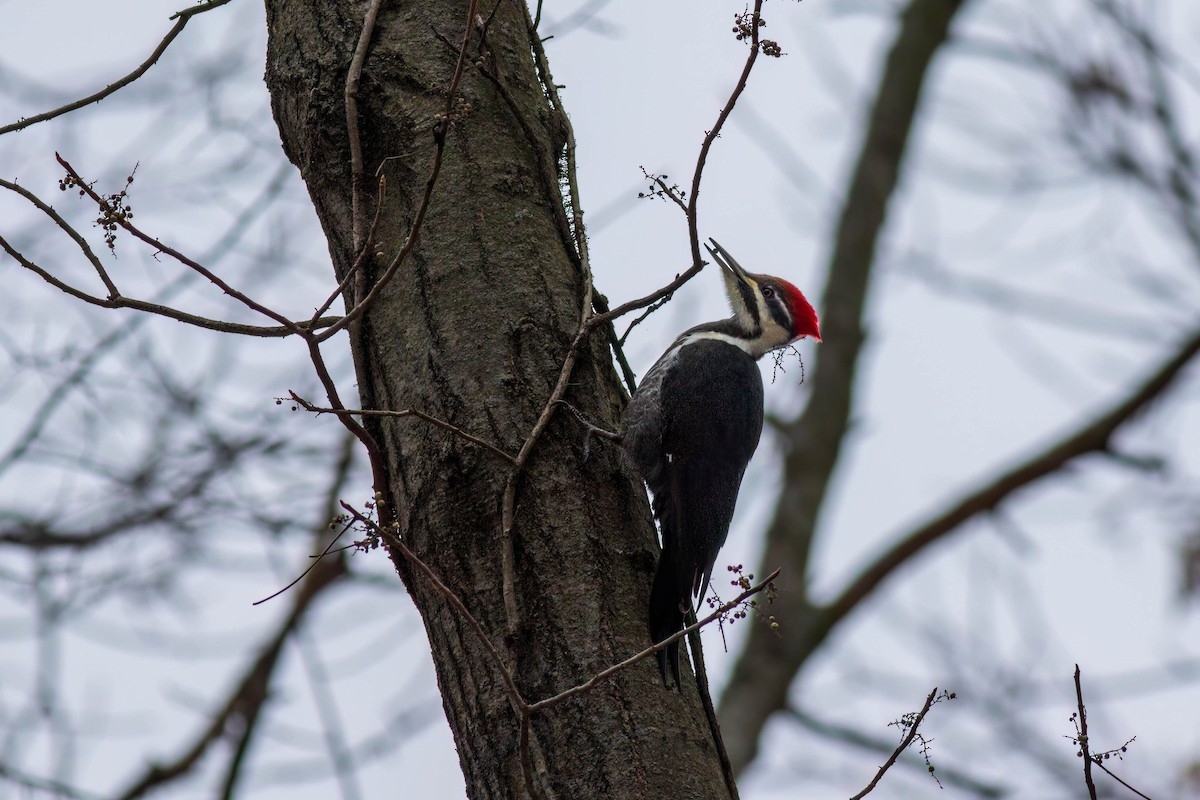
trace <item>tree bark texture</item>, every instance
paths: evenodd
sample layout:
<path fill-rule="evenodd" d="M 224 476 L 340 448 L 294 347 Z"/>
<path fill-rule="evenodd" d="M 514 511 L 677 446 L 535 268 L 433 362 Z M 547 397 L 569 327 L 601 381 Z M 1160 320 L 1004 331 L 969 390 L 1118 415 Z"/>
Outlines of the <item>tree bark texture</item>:
<path fill-rule="evenodd" d="M 809 556 L 819 517 L 849 424 L 858 359 L 865 338 L 863 316 L 878 239 L 884 227 L 888 204 L 895 190 L 927 74 L 935 54 L 948 39 L 951 22 L 965 3 L 958 0 L 911 0 L 901 16 L 898 32 L 885 62 L 862 145 L 836 231 L 825 292 L 821 303 L 823 343 L 816 351 L 812 393 L 803 414 L 777 428 L 785 448 L 783 489 L 770 525 L 761 570 L 784 569 L 772 613 L 781 621 L 780 635 L 762 626 L 753 626 L 720 704 L 719 714 L 731 761 L 738 772 L 757 756 L 759 738 L 769 717 L 787 706 L 789 687 L 802 666 L 825 640 L 836 621 L 810 599 L 808 584 Z"/>
<path fill-rule="evenodd" d="M 515 455 L 539 416 L 578 326 L 585 285 L 561 197 L 563 118 L 548 98 L 531 52 L 533 29 L 524 3 L 481 4 L 477 20 L 489 20 L 484 49 L 474 31 L 459 95 L 465 100 L 446 132 L 445 159 L 417 245 L 351 339 L 360 392 L 367 407 L 396 410 L 415 408 L 443 419 Z M 580 427 L 560 410 L 541 439 L 518 484 L 514 537 L 517 624 L 509 636 L 503 596 L 501 498 L 511 465 L 497 455 L 419 419 L 384 419 L 369 425 L 386 456 L 385 499 L 395 511 L 402 539 L 466 604 L 507 660 L 523 695 L 531 702 L 553 695 L 649 645 L 645 614 L 656 547 L 644 489 L 613 447 L 594 446 L 591 460 L 582 464 Z M 532 716 L 534 781 L 548 798 L 713 798 L 727 795 L 718 759 L 694 686 L 679 692 L 663 689 L 652 657 L 566 702 Z M 466 25 L 467 0 L 382 5 L 363 71 L 358 102 L 369 220 L 374 213 L 375 174 L 386 175 L 387 187 L 368 284 L 377 277 L 408 236 L 430 173 L 439 122 Z M 368 3 L 324 0 L 267 0 L 269 39 L 266 79 L 285 150 L 300 170 L 322 224 L 339 280 L 355 261 L 350 158 L 343 91 Z M 426 626 L 443 701 L 471 799 L 527 797 L 519 756 L 518 723 L 496 666 L 462 615 L 417 570 L 392 555 Z M 566 399 L 600 424 L 616 428 L 623 396 L 599 331 L 581 352 Z"/>

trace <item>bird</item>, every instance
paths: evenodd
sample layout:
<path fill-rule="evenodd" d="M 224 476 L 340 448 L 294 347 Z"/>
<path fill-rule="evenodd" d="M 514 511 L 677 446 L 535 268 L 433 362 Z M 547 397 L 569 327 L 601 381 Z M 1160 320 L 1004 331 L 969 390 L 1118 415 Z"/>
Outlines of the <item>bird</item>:
<path fill-rule="evenodd" d="M 727 537 L 744 472 L 759 442 L 764 416 L 762 377 L 756 362 L 765 354 L 807 337 L 821 341 L 817 312 L 797 287 L 781 278 L 747 272 L 714 238 L 705 248 L 722 270 L 725 290 L 733 312 L 730 318 L 698 325 L 683 332 L 649 370 L 628 403 L 622 417 L 621 444 L 628 457 L 653 494 L 652 509 L 661 529 L 662 549 L 654 575 L 649 606 L 649 629 L 655 645 L 682 629 L 693 598 L 704 599 L 717 556 Z M 681 689 L 678 640 L 657 653 L 663 684 Z"/>

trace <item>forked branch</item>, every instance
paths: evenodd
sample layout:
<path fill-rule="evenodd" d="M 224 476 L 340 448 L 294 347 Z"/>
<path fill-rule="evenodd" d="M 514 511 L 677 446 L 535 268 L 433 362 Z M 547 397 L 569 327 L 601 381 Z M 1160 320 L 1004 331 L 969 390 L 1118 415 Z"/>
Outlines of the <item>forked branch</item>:
<path fill-rule="evenodd" d="M 498 447 L 446 421 L 416 409 L 392 410 L 335 408 L 331 407 L 319 407 L 296 394 L 294 391 L 289 391 L 289 398 L 305 410 L 318 414 L 328 413 L 343 416 L 369 416 L 395 418 L 416 417 L 453 433 L 468 441 L 487 449 L 510 463 L 516 463 L 516 458 Z"/>

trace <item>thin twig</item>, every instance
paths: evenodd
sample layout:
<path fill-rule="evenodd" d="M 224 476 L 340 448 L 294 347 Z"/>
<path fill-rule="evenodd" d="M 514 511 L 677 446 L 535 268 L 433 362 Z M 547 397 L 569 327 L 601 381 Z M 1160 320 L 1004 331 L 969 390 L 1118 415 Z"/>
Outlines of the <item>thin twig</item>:
<path fill-rule="evenodd" d="M 125 218 L 115 219 L 119 226 L 140 240 L 155 247 L 158 251 L 166 254 L 203 276 L 225 293 L 249 308 L 277 322 L 282 326 L 291 328 L 293 333 L 299 334 L 303 332 L 303 327 L 279 313 L 265 306 L 232 287 L 210 270 L 182 253 L 145 233 Z M 56 153 L 56 160 L 67 172 L 75 182 L 76 186 L 101 207 L 107 209 L 110 205 L 109 201 L 101 197 L 60 154 Z"/>
<path fill-rule="evenodd" d="M 23 197 L 47 216 L 74 241 L 77 246 L 95 270 L 108 291 L 110 299 L 122 296 L 112 278 L 111 279 L 101 261 L 84 237 L 72 226 L 50 205 L 46 203 L 38 196 L 19 184 L 0 179 L 0 186 Z"/>
<path fill-rule="evenodd" d="M 470 0 L 463 40 L 447 92 L 444 121 L 435 125 L 435 144 L 434 161 L 420 202 L 416 210 L 409 233 L 400 249 L 379 278 L 364 296 L 356 299 L 355 305 L 336 323 L 320 333 L 316 340 L 324 341 L 358 320 L 375 301 L 397 272 L 399 267 L 414 249 L 431 202 L 432 194 L 441 170 L 449 125 L 448 121 L 453 110 L 466 59 L 466 50 L 473 28 L 472 20 L 477 12 L 478 0 Z"/>
<path fill-rule="evenodd" d="M 530 744 L 531 734 L 531 726 L 529 710 L 527 708 L 520 713 L 519 732 L 519 757 L 521 764 L 523 778 L 527 789 L 534 800 L 540 800 L 543 796 L 534 779 Z"/>
<path fill-rule="evenodd" d="M 197 327 L 224 333 L 265 338 L 283 338 L 297 334 L 295 329 L 307 330 L 312 320 L 291 321 L 285 326 L 261 326 L 230 322 L 196 315 L 166 305 L 120 296 L 104 298 L 89 293 L 59 279 L 14 248 L 4 237 L 0 235 L 0 248 L 29 271 L 37 275 L 50 285 L 71 296 L 88 304 L 107 309 L 129 309 L 159 316 Z M 337 322 L 341 317 L 319 317 L 315 323 L 318 328 L 328 327 Z M 0 180 L 0 186 L 5 185 L 4 181 Z"/>
<path fill-rule="evenodd" d="M 701 637 L 698 631 L 693 631 L 689 636 L 689 648 L 691 652 L 698 693 L 702 703 L 712 739 L 719 758 L 727 790 L 731 800 L 739 800 L 740 796 L 736 782 L 736 777 L 720 729 L 715 708 L 712 700 L 704 657 Z M 697 621 L 694 609 L 688 612 L 687 619 L 690 625 Z"/>
<path fill-rule="evenodd" d="M 344 92 L 347 134 L 351 158 L 351 193 L 353 246 L 361 261 L 365 249 L 364 242 L 367 238 L 364 206 L 365 180 L 361 140 L 359 132 L 357 99 L 362 70 L 382 0 L 372 0 L 369 5 L 347 75 Z"/>
<path fill-rule="evenodd" d="M 629 364 L 623 349 L 623 342 L 618 339 L 613 323 L 610 321 L 604 325 L 611 349 L 617 361 L 629 395 L 635 394 L 637 387 L 637 381 L 632 369 Z M 609 311 L 608 301 L 606 297 L 593 289 L 593 308 L 599 314 L 603 314 Z"/>
<path fill-rule="evenodd" d="M 318 318 L 328 310 L 339 296 L 343 295 L 351 280 L 363 270 L 367 261 L 370 257 L 379 223 L 382 216 L 384 195 L 386 186 L 386 175 L 380 175 L 379 179 L 375 213 L 365 241 L 362 247 L 358 249 L 358 256 L 336 288 L 331 293 L 326 300 L 314 313 L 314 318 Z M 356 297 L 352 302 L 356 302 Z"/>
<path fill-rule="evenodd" d="M 624 333 L 619 338 L 618 343 L 623 347 L 633 329 L 638 325 L 644 321 L 653 313 L 670 301 L 673 295 L 667 295 L 658 301 L 648 306 L 644 309 L 643 313 L 630 322 Z"/>
<path fill-rule="evenodd" d="M 500 653 L 482 625 L 453 590 L 444 583 L 431 568 L 410 549 L 400 538 L 366 517 L 354 507 L 343 501 L 341 505 L 355 520 L 367 528 L 376 532 L 409 563 L 418 569 L 438 592 L 450 603 L 472 630 L 499 672 L 506 692 L 515 710 L 522 713 L 532 707 L 525 700 L 518 688 Z"/>
<path fill-rule="evenodd" d="M 523 444 L 507 479 L 502 502 L 501 524 L 502 536 L 502 572 L 503 594 L 509 635 L 515 634 L 519 623 L 519 614 L 516 601 L 513 529 L 515 518 L 516 493 L 522 471 L 559 403 L 564 397 L 580 350 L 591 330 L 593 287 L 588 249 L 576 173 L 576 147 L 572 124 L 564 112 L 553 81 L 549 76 L 548 63 L 534 28 L 529 31 L 538 68 L 543 78 L 543 87 L 559 118 L 559 122 L 566 137 L 566 175 L 571 206 L 575 253 L 580 265 L 583 290 L 578 328 L 562 364 L 556 385 L 544 404 L 538 418 Z"/>
<path fill-rule="evenodd" d="M 875 755 L 887 755 L 894 749 L 893 741 L 866 734 L 850 726 L 819 719 L 793 705 L 789 705 L 784 710 L 792 719 L 826 743 L 830 742 L 847 745 L 865 750 Z M 1005 786 L 985 782 L 969 774 L 956 770 L 952 767 L 939 767 L 938 774 L 941 782 L 961 788 L 970 796 L 980 798 L 1001 798 L 1011 794 Z M 896 765 L 927 772 L 927 767 L 915 761 L 909 762 L 898 760 Z"/>
<path fill-rule="evenodd" d="M 456 434 L 464 439 L 487 449 L 510 463 L 516 463 L 516 458 L 498 447 L 461 429 L 453 424 L 416 409 L 406 409 L 397 411 L 387 410 L 319 407 L 299 396 L 293 391 L 289 391 L 289 397 L 307 411 L 319 414 L 327 413 L 339 415 L 388 417 L 416 417 Z"/>
<path fill-rule="evenodd" d="M 704 263 L 701 255 L 698 228 L 698 201 L 700 194 L 702 177 L 708 154 L 746 87 L 753 68 L 759 54 L 759 21 L 764 0 L 755 0 L 750 22 L 751 34 L 748 54 L 738 81 L 721 111 L 714 126 L 705 136 L 697 159 L 687 206 L 687 216 L 693 268 L 698 272 Z"/>
<path fill-rule="evenodd" d="M 593 316 L 589 322 L 589 330 L 632 311 L 647 307 L 669 296 L 699 273 L 705 264 L 700 251 L 697 207 L 703 173 L 709 152 L 745 89 L 759 52 L 758 24 L 763 0 L 755 0 L 752 16 L 750 50 L 738 80 L 728 99 L 722 109 L 713 128 L 704 137 L 697 160 L 686 210 L 687 216 L 692 263 L 690 267 L 665 286 L 642 298 L 625 303 L 610 311 Z"/>
<path fill-rule="evenodd" d="M 316 638 L 307 628 L 301 627 L 294 634 L 296 644 L 300 652 L 321 726 L 329 762 L 341 792 L 341 800 L 359 800 L 362 796 L 352 749 L 348 744 L 344 722 L 338 708 L 327 667 L 318 647 Z M 322 518 L 312 529 L 314 543 L 319 546 L 331 536 L 324 522 L 338 515 L 338 502 L 350 477 L 356 458 L 358 442 L 352 436 L 344 435 L 340 443 L 336 463 L 321 506 Z M 276 565 L 278 574 L 282 565 L 282 553 L 272 540 L 266 544 L 269 557 Z"/>
<path fill-rule="evenodd" d="M 1091 768 L 1093 761 L 1089 746 L 1087 720 L 1081 685 L 1081 672 L 1078 664 L 1075 664 L 1074 681 L 1077 699 L 1077 707 L 1079 722 L 1079 733 L 1077 740 L 1082 756 L 1084 764 L 1084 778 L 1089 794 L 1090 800 L 1097 800 L 1097 791 L 1091 773 Z"/>
<path fill-rule="evenodd" d="M 877 785 L 884 775 L 896 762 L 899 757 L 909 746 L 917 735 L 919 726 L 934 703 L 937 693 L 936 686 L 928 695 L 924 705 L 915 718 L 906 735 L 887 760 L 879 769 L 868 785 L 860 792 L 849 800 L 860 800 L 875 789 Z"/>
<path fill-rule="evenodd" d="M 341 531 L 334 537 L 329 542 L 319 554 L 310 557 L 312 562 L 301 574 L 281 588 L 267 596 L 251 603 L 251 605 L 256 606 L 263 604 L 283 594 L 298 584 L 313 570 L 318 567 L 320 561 L 329 555 L 339 553 L 348 548 L 334 548 L 336 544 L 350 527 L 349 525 L 343 525 Z"/>
<path fill-rule="evenodd" d="M 602 681 L 644 659 L 666 648 L 691 633 L 710 624 L 752 596 L 761 592 L 779 576 L 781 569 L 776 569 L 763 580 L 722 605 L 703 619 L 685 627 L 663 640 L 595 674 L 586 681 L 548 698 L 530 704 L 529 709 L 531 713 L 549 707 L 590 689 Z"/>
<path fill-rule="evenodd" d="M 1129 784 L 1110 770 L 1100 761 L 1095 761 L 1094 764 L 1127 789 L 1145 800 L 1153 800 L 1150 797 Z"/>
<path fill-rule="evenodd" d="M 589 322 L 589 329 L 593 329 L 633 311 L 647 307 L 671 295 L 698 274 L 706 262 L 701 262 L 698 266 L 694 264 L 686 270 L 678 274 L 674 280 L 655 291 L 643 297 L 624 303 L 609 311 L 594 315 Z"/>
<path fill-rule="evenodd" d="M 344 427 L 362 443 L 366 449 L 371 469 L 373 485 L 377 496 L 385 491 L 388 472 L 383 460 L 383 452 L 373 435 L 351 415 L 338 414 L 337 417 Z M 317 335 L 305 333 L 302 337 L 307 345 L 311 361 L 318 378 L 325 391 L 331 408 L 340 410 L 345 408 L 338 391 L 336 383 L 329 371 L 320 349 L 320 340 Z M 392 512 L 388 511 L 385 516 L 390 517 Z"/>
<path fill-rule="evenodd" d="M 169 18 L 177 21 L 146 60 L 131 72 L 96 93 L 43 113 L 21 119 L 16 122 L 0 127 L 0 135 L 20 130 L 74 111 L 92 103 L 98 102 L 135 81 L 148 71 L 159 59 L 192 18 L 199 14 L 227 4 L 231 0 L 208 0 L 210 1 L 175 13 Z"/>
<path fill-rule="evenodd" d="M 650 181 L 656 184 L 660 187 L 661 193 L 665 196 L 680 209 L 686 216 L 689 212 L 689 208 L 687 203 L 681 197 L 676 187 L 668 186 L 662 176 L 656 175 L 651 176 L 647 175 Z"/>

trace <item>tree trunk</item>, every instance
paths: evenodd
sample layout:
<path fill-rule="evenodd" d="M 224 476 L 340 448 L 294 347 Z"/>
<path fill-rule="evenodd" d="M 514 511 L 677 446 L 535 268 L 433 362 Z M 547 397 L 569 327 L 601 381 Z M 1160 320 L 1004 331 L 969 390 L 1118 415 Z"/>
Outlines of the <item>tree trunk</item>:
<path fill-rule="evenodd" d="M 535 35 L 524 3 L 498 3 L 480 56 L 479 29 L 473 30 L 459 96 L 465 99 L 446 130 L 445 161 L 416 247 L 351 338 L 362 402 L 383 410 L 413 408 L 437 416 L 515 455 L 541 412 L 578 326 L 585 285 L 560 191 L 565 119 L 547 98 L 531 50 Z M 384 496 L 397 518 L 401 538 L 464 602 L 508 661 L 522 695 L 531 701 L 555 694 L 649 645 L 646 610 L 656 546 L 644 490 L 613 447 L 597 446 L 586 465 L 581 458 L 581 430 L 560 411 L 543 435 L 518 484 L 514 537 L 517 620 L 510 634 L 503 596 L 501 498 L 511 465 L 490 451 L 415 418 L 387 419 L 369 426 L 383 450 Z M 585 693 L 533 716 L 532 761 L 541 793 L 558 798 L 709 798 L 725 796 L 725 783 L 695 688 L 665 690 L 651 657 Z M 388 184 L 367 284 L 376 279 L 410 233 L 428 178 L 468 9 L 465 0 L 382 5 L 362 75 L 358 104 L 370 220 L 377 169 Z M 341 0 L 267 0 L 269 39 L 266 79 L 285 150 L 304 176 L 340 280 L 355 261 L 350 156 L 343 91 L 368 4 Z M 392 555 L 427 628 L 443 701 L 471 798 L 527 797 L 519 756 L 518 722 L 497 669 L 468 623 L 415 568 Z M 567 399 L 601 425 L 616 427 L 622 398 L 606 345 L 598 334 L 582 350 Z M 494 14 L 488 3 L 475 19 Z"/>

